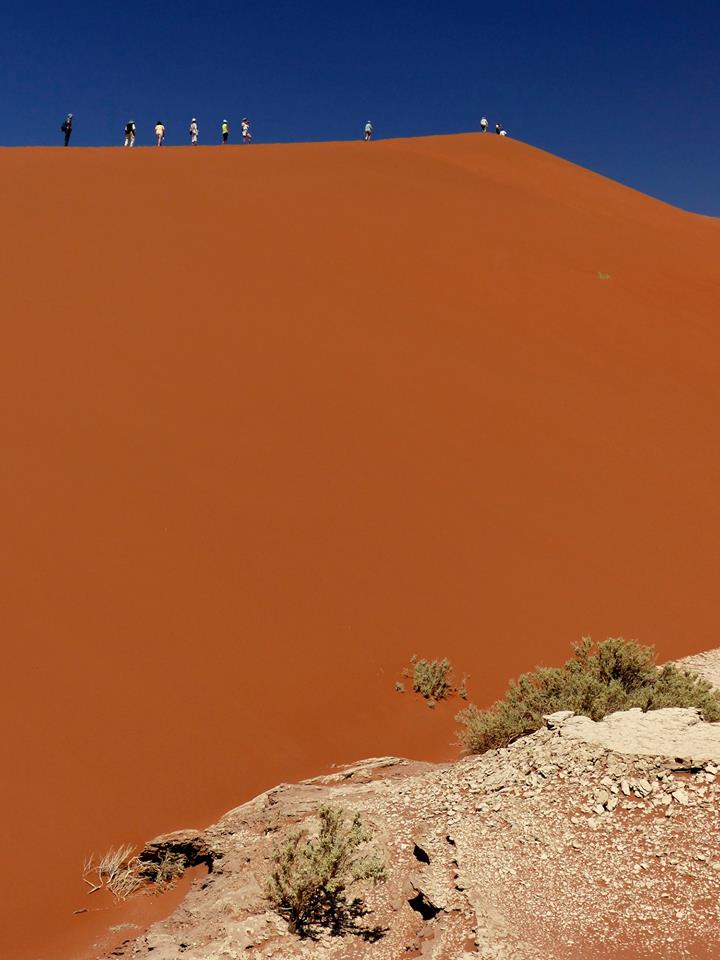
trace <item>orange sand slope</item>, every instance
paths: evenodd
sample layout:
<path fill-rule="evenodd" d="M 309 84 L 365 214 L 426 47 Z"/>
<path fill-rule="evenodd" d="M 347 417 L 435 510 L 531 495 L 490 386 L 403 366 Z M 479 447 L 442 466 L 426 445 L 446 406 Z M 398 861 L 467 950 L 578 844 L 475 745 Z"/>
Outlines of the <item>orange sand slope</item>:
<path fill-rule="evenodd" d="M 487 703 L 518 670 L 562 658 L 580 634 L 635 636 L 673 657 L 718 645 L 717 583 L 720 579 L 718 484 L 720 229 L 716 221 L 686 214 L 512 140 L 474 135 L 389 142 L 189 150 L 14 150 L 0 153 L 4 249 L 2 260 L 2 566 L 0 582 L 6 684 L 1 701 L 5 867 L 0 909 L 0 955 L 6 960 L 78 957 L 112 922 L 118 911 L 71 912 L 94 903 L 78 878 L 84 854 L 181 826 L 200 825 L 265 787 L 366 755 L 396 753 L 434 759 L 453 756 L 451 711 L 435 713 L 393 691 L 394 682 L 410 655 L 448 656 L 471 675 L 470 695 Z"/>

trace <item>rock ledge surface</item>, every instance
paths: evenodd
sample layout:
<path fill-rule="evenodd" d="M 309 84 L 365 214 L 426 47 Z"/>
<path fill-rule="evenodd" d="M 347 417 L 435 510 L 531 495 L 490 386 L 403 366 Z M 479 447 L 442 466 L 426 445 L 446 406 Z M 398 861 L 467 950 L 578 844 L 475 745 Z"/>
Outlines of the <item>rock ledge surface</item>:
<path fill-rule="evenodd" d="M 317 958 L 434 958 L 438 960 L 564 960 L 604 958 L 709 958 L 720 931 L 718 904 L 720 889 L 720 724 L 706 724 L 694 710 L 667 709 L 645 714 L 633 710 L 614 714 L 599 723 L 565 713 L 546 718 L 547 727 L 502 749 L 442 767 L 395 758 L 375 758 L 298 785 L 282 785 L 233 810 L 205 831 L 184 831 L 154 840 L 149 849 L 182 848 L 210 867 L 207 875 L 196 880 L 180 908 L 168 919 L 113 952 L 114 960 L 213 960 Z M 374 944 L 354 936 L 300 942 L 265 902 L 263 888 L 272 846 L 288 829 L 304 824 L 312 831 L 316 809 L 324 801 L 361 811 L 389 868 L 387 882 L 362 890 L 373 924 L 385 928 L 386 934 Z"/>

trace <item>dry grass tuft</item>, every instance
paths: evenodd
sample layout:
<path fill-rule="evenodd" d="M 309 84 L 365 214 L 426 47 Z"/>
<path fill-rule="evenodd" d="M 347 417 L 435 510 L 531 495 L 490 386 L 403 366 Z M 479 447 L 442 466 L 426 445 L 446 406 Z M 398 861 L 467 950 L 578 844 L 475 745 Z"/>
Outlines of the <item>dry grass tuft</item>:
<path fill-rule="evenodd" d="M 83 880 L 91 888 L 89 894 L 105 889 L 114 895 L 117 899 L 124 900 L 141 887 L 144 882 L 140 867 L 140 862 L 133 852 L 133 848 L 130 844 L 119 847 L 109 849 L 102 858 L 98 859 L 94 856 L 87 859 L 83 867 Z"/>
<path fill-rule="evenodd" d="M 107 851 L 103 857 L 99 859 L 94 856 L 87 858 L 83 866 L 83 880 L 90 887 L 89 894 L 105 889 L 119 900 L 124 900 L 141 890 L 147 892 L 160 893 L 172 887 L 183 874 L 187 865 L 187 860 L 184 854 L 166 849 L 158 860 L 145 860 L 134 854 L 132 845 L 124 845 Z"/>

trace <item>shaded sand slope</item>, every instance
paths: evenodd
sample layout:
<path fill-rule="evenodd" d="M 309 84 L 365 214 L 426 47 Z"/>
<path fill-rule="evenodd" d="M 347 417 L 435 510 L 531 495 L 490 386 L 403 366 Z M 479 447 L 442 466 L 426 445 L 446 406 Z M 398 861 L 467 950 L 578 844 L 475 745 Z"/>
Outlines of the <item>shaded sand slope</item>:
<path fill-rule="evenodd" d="M 4 249 L 2 260 L 2 565 L 0 587 L 4 648 L 2 821 L 6 826 L 0 955 L 18 960 L 75 956 L 115 914 L 70 915 L 88 901 L 77 875 L 84 853 L 181 826 L 200 825 L 268 786 L 369 754 L 452 757 L 452 710 L 435 713 L 394 693 L 393 683 L 410 654 L 445 655 L 471 674 L 470 695 L 485 703 L 520 669 L 563 658 L 579 634 L 636 636 L 672 658 L 717 645 L 716 587 L 720 571 L 716 420 L 720 389 L 717 324 L 720 240 L 718 222 L 680 212 L 531 148 L 495 137 L 465 136 L 394 142 L 187 150 L 19 150 L 0 153 Z"/>

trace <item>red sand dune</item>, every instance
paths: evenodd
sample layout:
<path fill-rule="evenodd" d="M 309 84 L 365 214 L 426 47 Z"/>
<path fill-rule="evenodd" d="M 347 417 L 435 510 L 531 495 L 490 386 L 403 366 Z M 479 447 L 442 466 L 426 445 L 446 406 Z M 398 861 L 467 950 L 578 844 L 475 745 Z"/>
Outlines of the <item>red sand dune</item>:
<path fill-rule="evenodd" d="M 522 668 L 563 659 L 575 638 L 623 634 L 656 644 L 662 657 L 689 654 L 718 644 L 717 584 L 720 578 L 718 297 L 720 293 L 720 229 L 716 221 L 682 212 L 517 142 L 480 135 L 389 142 L 182 150 L 10 150 L 0 153 L 4 247 L 2 262 L 2 560 L 0 601 L 5 648 L 0 802 L 5 835 L 0 954 L 6 960 L 49 960 L 79 956 L 122 910 L 72 916 L 75 908 L 92 905 L 78 876 L 84 854 L 181 826 L 200 825 L 264 788 L 367 755 L 393 753 L 440 759 L 454 755 L 452 710 L 433 712 L 393 690 L 409 655 L 446 656 L 471 675 L 470 695 L 486 703 Z"/>

